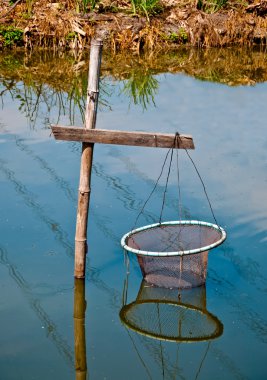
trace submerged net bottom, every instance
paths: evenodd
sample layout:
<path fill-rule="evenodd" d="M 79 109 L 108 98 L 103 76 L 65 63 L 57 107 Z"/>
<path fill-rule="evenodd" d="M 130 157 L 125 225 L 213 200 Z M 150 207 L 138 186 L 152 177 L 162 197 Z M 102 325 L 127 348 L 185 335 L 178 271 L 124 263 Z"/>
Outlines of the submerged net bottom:
<path fill-rule="evenodd" d="M 166 256 L 162 257 L 152 256 L 145 256 L 137 255 L 139 264 L 144 278 L 148 283 L 161 287 L 170 288 L 190 288 L 199 286 L 205 284 L 207 271 L 208 251 L 195 254 L 179 256 Z"/>

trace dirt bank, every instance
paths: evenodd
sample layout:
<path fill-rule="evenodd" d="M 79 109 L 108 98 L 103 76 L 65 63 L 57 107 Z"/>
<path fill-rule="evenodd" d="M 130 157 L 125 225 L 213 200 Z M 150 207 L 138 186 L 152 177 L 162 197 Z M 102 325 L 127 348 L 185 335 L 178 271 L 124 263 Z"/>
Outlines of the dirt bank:
<path fill-rule="evenodd" d="M 113 51 L 125 50 L 139 52 L 143 50 L 156 50 L 172 48 L 184 44 L 211 47 L 217 46 L 266 44 L 267 34 L 267 1 L 263 0 L 256 3 L 243 3 L 235 1 L 219 0 L 199 0 L 195 1 L 175 0 L 147 0 L 117 1 L 105 0 L 97 2 L 93 0 L 64 0 L 56 2 L 52 0 L 21 0 L 13 1 L 2 0 L 0 10 L 0 47 L 6 47 L 23 46 L 29 49 L 36 47 L 41 47 L 61 49 L 82 49 L 88 46 L 93 36 L 101 37 Z"/>

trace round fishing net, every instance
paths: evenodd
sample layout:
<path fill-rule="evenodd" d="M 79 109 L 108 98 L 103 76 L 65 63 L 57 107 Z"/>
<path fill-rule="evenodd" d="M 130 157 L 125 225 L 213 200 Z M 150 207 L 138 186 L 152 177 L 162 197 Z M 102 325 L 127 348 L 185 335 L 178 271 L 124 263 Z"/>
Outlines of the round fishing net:
<path fill-rule="evenodd" d="M 205 283 L 206 279 L 208 258 L 208 251 L 222 243 L 226 237 L 225 231 L 217 225 L 209 223 L 197 221 L 173 221 L 169 222 L 159 223 L 139 228 L 131 231 L 122 238 L 121 243 L 123 248 L 128 251 L 136 254 L 144 279 L 149 283 L 160 287 L 173 288 L 189 288 L 199 286 Z"/>

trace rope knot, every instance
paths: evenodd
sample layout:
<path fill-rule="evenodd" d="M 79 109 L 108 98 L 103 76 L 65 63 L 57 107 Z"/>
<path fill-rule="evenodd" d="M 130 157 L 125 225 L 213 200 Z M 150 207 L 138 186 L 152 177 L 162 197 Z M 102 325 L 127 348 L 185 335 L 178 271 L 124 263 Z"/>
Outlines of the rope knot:
<path fill-rule="evenodd" d="M 175 133 L 174 146 L 175 148 L 179 149 L 179 144 L 180 136 L 179 132 L 177 132 Z"/>

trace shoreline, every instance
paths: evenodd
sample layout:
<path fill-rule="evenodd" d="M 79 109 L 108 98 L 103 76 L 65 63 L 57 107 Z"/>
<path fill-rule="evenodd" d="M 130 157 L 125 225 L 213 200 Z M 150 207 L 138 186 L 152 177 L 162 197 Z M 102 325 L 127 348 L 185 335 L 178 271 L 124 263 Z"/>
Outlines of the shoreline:
<path fill-rule="evenodd" d="M 143 51 L 157 51 L 176 48 L 182 45 L 198 47 L 211 47 L 267 45 L 267 9 L 259 8 L 260 3 L 234 7 L 228 3 L 214 12 L 200 9 L 197 3 L 184 3 L 168 0 L 156 4 L 161 4 L 160 10 L 150 14 L 142 12 L 133 14 L 129 6 L 124 8 L 105 6 L 99 2 L 93 11 L 89 9 L 82 13 L 67 6 L 65 0 L 57 3 L 42 0 L 32 3 L 31 10 L 22 0 L 18 0 L 13 6 L 4 0 L 4 5 L 0 10 L 0 16 L 5 15 L 0 20 L 0 49 L 22 47 L 30 50 L 37 47 L 67 50 L 82 50 L 89 47 L 91 38 L 96 37 L 101 38 L 104 42 L 106 47 L 114 52 L 123 51 L 130 51 L 134 53 L 139 53 Z"/>

